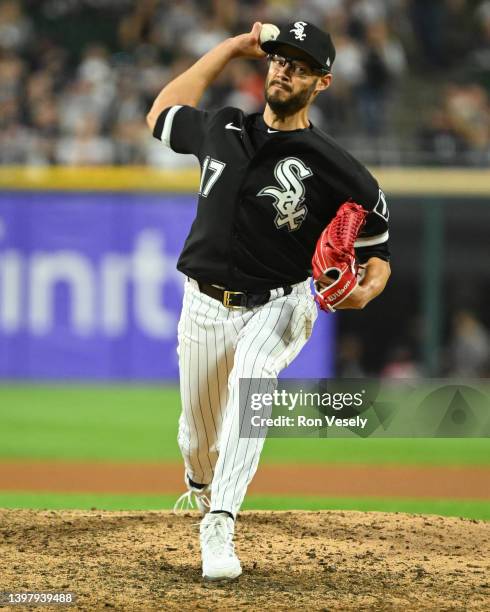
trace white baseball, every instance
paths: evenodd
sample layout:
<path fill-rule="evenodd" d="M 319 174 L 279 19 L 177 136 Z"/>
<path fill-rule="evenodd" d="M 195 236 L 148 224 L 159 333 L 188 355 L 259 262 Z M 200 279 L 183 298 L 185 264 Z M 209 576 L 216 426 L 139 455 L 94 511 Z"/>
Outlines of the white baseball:
<path fill-rule="evenodd" d="M 267 23 L 263 24 L 260 32 L 260 42 L 261 44 L 267 41 L 276 39 L 280 32 L 279 28 L 273 24 Z"/>

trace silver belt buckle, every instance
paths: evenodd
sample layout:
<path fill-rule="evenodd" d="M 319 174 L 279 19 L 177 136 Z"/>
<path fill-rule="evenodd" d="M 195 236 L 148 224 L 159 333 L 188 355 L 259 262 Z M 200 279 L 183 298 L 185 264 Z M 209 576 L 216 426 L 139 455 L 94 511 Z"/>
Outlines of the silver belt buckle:
<path fill-rule="evenodd" d="M 236 309 L 243 308 L 242 306 L 236 306 L 230 303 L 233 295 L 243 295 L 243 292 L 233 291 L 229 291 L 225 290 L 223 294 L 223 300 L 222 302 L 225 307 L 232 309 Z"/>

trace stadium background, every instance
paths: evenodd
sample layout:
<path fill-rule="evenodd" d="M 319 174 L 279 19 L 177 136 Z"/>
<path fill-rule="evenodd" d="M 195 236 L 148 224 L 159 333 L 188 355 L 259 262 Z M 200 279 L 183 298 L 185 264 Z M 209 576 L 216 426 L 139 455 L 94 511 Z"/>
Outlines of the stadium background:
<path fill-rule="evenodd" d="M 168 508 L 182 488 L 176 437 L 179 399 L 176 387 L 175 328 L 182 283 L 172 268 L 192 216 L 198 177 L 194 160 L 172 154 L 150 138 L 143 117 L 161 86 L 225 36 L 247 30 L 254 20 L 277 23 L 305 17 L 331 30 L 338 50 L 334 86 L 314 110 L 313 121 L 334 135 L 373 170 L 387 194 L 392 214 L 393 275 L 385 295 L 363 312 L 321 317 L 313 341 L 289 374 L 403 377 L 415 379 L 425 376 L 488 378 L 490 311 L 488 261 L 490 126 L 490 3 L 449 0 L 435 3 L 395 0 L 271 2 L 181 2 L 88 0 L 0 1 L 0 463 L 0 507 Z M 488 440 L 372 440 L 269 440 L 262 465 L 283 482 L 281 490 L 266 481 L 247 500 L 246 508 L 339 508 L 405 510 L 489 519 Z M 203 101 L 203 106 L 237 105 L 251 112 L 261 109 L 263 64 L 236 61 L 222 76 Z M 309 492 L 299 486 L 300 474 L 319 473 L 321 486 Z M 450 482 L 446 487 L 422 487 L 439 479 Z M 465 494 L 464 480 L 473 482 L 472 494 Z M 364 478 L 371 486 L 355 487 Z"/>

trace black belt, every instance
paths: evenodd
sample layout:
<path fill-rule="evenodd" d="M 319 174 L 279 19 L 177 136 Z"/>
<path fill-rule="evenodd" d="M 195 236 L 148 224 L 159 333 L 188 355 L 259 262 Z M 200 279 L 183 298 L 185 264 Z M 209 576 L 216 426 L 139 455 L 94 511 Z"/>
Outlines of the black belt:
<path fill-rule="evenodd" d="M 198 285 L 201 292 L 211 297 L 220 302 L 225 306 L 229 308 L 250 308 L 266 304 L 271 299 L 270 291 L 258 293 L 253 293 L 246 291 L 232 291 L 218 288 L 209 284 L 198 282 Z M 289 295 L 292 291 L 292 286 L 283 286 L 284 295 Z"/>

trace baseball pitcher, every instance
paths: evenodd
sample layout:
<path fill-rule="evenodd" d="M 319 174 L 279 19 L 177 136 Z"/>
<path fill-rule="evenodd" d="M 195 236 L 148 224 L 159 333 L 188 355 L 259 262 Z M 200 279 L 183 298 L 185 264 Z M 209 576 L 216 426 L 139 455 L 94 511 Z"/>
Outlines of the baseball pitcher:
<path fill-rule="evenodd" d="M 310 336 L 317 313 L 316 301 L 326 313 L 341 308 L 361 309 L 384 290 L 390 273 L 388 242 L 388 209 L 384 194 L 371 174 L 333 139 L 313 125 L 307 115 L 316 97 L 331 85 L 335 51 L 330 35 L 305 21 L 297 21 L 279 29 L 256 22 L 250 32 L 223 41 L 160 91 L 146 119 L 155 137 L 177 153 L 195 154 L 201 166 L 198 210 L 176 267 L 186 276 L 182 314 L 177 328 L 182 408 L 177 439 L 184 459 L 187 491 L 179 501 L 195 502 L 203 515 L 200 528 L 200 538 L 204 579 L 235 579 L 242 571 L 233 543 L 235 519 L 257 467 L 264 440 L 239 437 L 238 385 L 240 378 L 277 379 L 278 374 L 298 355 Z M 237 108 L 227 107 L 209 112 L 196 108 L 204 92 L 234 57 L 268 61 L 264 112 L 249 115 Z M 309 287 L 313 272 L 315 296 Z"/>

